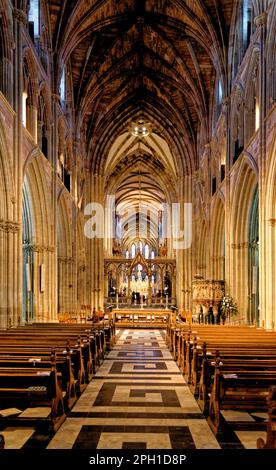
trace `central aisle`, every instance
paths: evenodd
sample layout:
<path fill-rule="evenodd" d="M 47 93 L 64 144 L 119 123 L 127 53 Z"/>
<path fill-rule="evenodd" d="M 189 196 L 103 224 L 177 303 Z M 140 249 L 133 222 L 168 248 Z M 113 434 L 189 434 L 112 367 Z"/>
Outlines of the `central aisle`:
<path fill-rule="evenodd" d="M 109 354 L 93 379 L 77 402 L 69 416 L 49 444 L 47 449 L 195 449 L 219 449 L 220 447 L 209 427 L 164 341 L 165 333 L 160 330 L 121 330 L 117 335 L 117 343 Z"/>

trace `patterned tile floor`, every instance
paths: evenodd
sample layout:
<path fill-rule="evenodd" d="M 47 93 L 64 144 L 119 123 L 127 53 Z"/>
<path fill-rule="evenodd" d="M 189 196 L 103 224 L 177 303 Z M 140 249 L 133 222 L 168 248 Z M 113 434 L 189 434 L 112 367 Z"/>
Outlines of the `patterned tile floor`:
<path fill-rule="evenodd" d="M 22 429 L 8 428 L 3 431 L 7 448 L 92 449 L 231 449 L 255 448 L 256 438 L 265 437 L 264 426 L 266 415 L 231 412 L 224 412 L 225 431 L 217 440 L 208 425 L 164 341 L 165 333 L 161 330 L 119 330 L 116 345 L 109 354 L 61 427 L 53 438 L 40 434 L 33 429 Z"/>
<path fill-rule="evenodd" d="M 165 344 L 163 331 L 155 330 L 122 330 L 115 346 L 75 406 L 70 415 L 49 444 L 47 449 L 96 449 L 169 449 L 220 448 L 207 423 L 201 414 L 199 409 L 180 372 Z"/>

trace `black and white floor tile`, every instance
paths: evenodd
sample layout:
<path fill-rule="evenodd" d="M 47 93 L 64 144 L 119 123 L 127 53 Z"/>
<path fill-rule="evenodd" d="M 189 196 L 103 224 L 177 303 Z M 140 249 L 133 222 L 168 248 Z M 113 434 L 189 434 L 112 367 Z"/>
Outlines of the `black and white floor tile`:
<path fill-rule="evenodd" d="M 219 449 L 219 444 L 211 431 L 176 364 L 166 346 L 163 333 L 159 330 L 123 330 L 119 336 L 117 343 L 75 406 L 70 415 L 49 444 L 48 449 L 184 449 L 206 448 Z"/>
<path fill-rule="evenodd" d="M 53 438 L 46 436 L 30 428 L 8 428 L 3 431 L 7 448 L 13 449 L 26 448 L 71 449 L 231 449 L 256 448 L 256 439 L 265 436 L 265 413 L 252 413 L 224 412 L 225 432 L 216 438 L 209 427 L 179 369 L 167 348 L 163 330 L 119 330 L 117 334 L 117 343 L 107 357 L 63 424 Z"/>

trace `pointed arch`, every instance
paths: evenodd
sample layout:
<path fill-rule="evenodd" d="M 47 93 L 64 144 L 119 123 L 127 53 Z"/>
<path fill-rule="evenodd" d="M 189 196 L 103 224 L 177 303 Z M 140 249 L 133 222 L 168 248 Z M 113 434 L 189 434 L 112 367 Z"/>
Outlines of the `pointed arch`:
<path fill-rule="evenodd" d="M 49 185 L 42 155 L 36 149 L 27 158 L 24 169 L 23 194 L 23 229 L 23 240 L 25 240 L 23 247 L 23 297 L 31 299 L 31 311 L 30 304 L 23 305 L 23 319 L 26 319 L 26 312 L 31 316 L 31 320 L 41 322 L 56 321 L 57 310 L 56 305 L 56 254 L 55 241 L 53 231 L 53 209 L 50 196 L 51 190 Z M 26 275 L 28 278 L 28 284 L 26 281 Z"/>
<path fill-rule="evenodd" d="M 250 291 L 249 286 L 251 282 L 249 279 L 249 245 L 250 223 L 250 215 L 255 192 L 258 185 L 258 176 L 253 169 L 252 165 L 248 164 L 248 160 L 243 159 L 239 167 L 236 177 L 232 183 L 234 188 L 239 188 L 239 191 L 233 191 L 231 204 L 230 225 L 230 237 L 231 243 L 230 248 L 231 252 L 230 257 L 231 262 L 230 271 L 230 288 L 238 304 L 241 320 L 247 322 L 248 316 Z"/>

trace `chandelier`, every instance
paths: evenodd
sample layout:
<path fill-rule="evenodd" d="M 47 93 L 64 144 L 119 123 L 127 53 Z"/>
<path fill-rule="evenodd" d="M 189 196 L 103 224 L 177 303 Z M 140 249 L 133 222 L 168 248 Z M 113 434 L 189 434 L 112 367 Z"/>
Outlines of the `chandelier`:
<path fill-rule="evenodd" d="M 147 122 L 142 118 L 136 122 L 132 122 L 129 128 L 129 132 L 135 137 L 139 137 L 139 138 L 143 137 L 147 137 L 152 131 L 152 124 L 148 122 Z"/>

